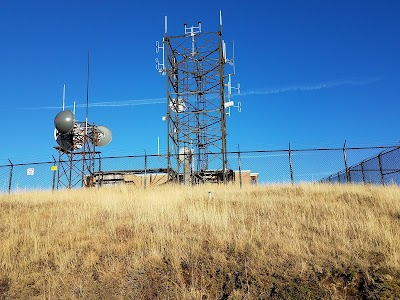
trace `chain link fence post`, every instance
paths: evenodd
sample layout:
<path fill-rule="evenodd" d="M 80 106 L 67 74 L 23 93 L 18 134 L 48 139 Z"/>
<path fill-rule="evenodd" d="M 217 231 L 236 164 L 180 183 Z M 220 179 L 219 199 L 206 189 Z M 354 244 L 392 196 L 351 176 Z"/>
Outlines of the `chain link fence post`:
<path fill-rule="evenodd" d="M 361 164 L 361 168 L 362 176 L 363 184 L 365 184 L 366 183 L 365 179 L 364 166 L 364 161 L 362 161 Z"/>
<path fill-rule="evenodd" d="M 380 171 L 381 183 L 384 187 L 385 184 L 384 179 L 383 169 L 382 167 L 381 154 L 383 153 L 379 153 L 378 158 L 379 167 Z"/>
<path fill-rule="evenodd" d="M 238 168 L 239 174 L 240 188 L 242 188 L 242 181 L 241 166 L 240 152 L 240 148 L 238 143 Z"/>
<path fill-rule="evenodd" d="M 10 162 L 10 172 L 9 179 L 8 192 L 10 195 L 11 191 L 12 184 L 13 170 L 13 165 L 10 159 L 7 160 Z"/>
<path fill-rule="evenodd" d="M 96 184 L 99 189 L 102 185 L 103 180 L 102 167 L 101 163 L 102 163 L 101 157 L 101 153 L 98 153 L 98 174 L 97 178 L 98 182 Z"/>
<path fill-rule="evenodd" d="M 290 142 L 289 144 L 288 150 L 289 160 L 290 174 L 291 180 L 291 184 L 294 185 L 294 178 L 293 174 L 292 159 L 291 153 Z"/>
<path fill-rule="evenodd" d="M 351 179 L 349 170 L 347 162 L 346 147 L 346 140 L 345 140 L 343 148 L 344 161 L 346 174 L 347 183 L 351 183 Z"/>
<path fill-rule="evenodd" d="M 53 169 L 53 166 L 52 169 L 52 173 L 53 171 L 52 182 L 52 192 L 54 192 L 55 186 L 56 174 L 56 170 Z M 54 166 L 56 166 L 56 160 L 54 156 L 55 155 L 52 155 L 54 163 Z"/>
<path fill-rule="evenodd" d="M 147 173 L 147 157 L 146 150 L 144 150 L 144 189 L 146 189 L 146 185 L 147 181 L 146 183 Z"/>

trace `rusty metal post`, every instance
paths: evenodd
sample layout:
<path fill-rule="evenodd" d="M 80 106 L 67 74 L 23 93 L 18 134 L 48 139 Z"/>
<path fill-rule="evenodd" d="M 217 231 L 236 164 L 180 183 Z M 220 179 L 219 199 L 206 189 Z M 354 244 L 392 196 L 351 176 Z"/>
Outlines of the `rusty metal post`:
<path fill-rule="evenodd" d="M 293 171 L 292 162 L 292 158 L 291 153 L 290 142 L 289 145 L 288 151 L 289 157 L 289 161 L 290 171 L 291 183 L 293 186 L 294 182 Z"/>
<path fill-rule="evenodd" d="M 362 174 L 363 184 L 365 184 L 365 180 L 364 165 L 364 161 L 362 161 L 361 164 L 361 168 Z"/>
<path fill-rule="evenodd" d="M 101 155 L 99 152 L 98 157 L 99 155 L 98 162 L 98 181 L 97 186 L 98 188 L 102 186 L 103 176 L 101 170 Z"/>
<path fill-rule="evenodd" d="M 101 172 L 101 155 L 99 152 L 98 156 L 99 155 L 98 161 L 99 159 L 98 168 L 98 172 Z"/>
<path fill-rule="evenodd" d="M 146 185 L 147 181 L 146 183 L 147 175 L 147 157 L 146 150 L 144 150 L 144 189 L 146 189 Z"/>
<path fill-rule="evenodd" d="M 379 167 L 380 171 L 381 183 L 384 187 L 385 184 L 384 179 L 383 169 L 382 166 L 381 157 L 381 153 L 379 153 L 378 157 Z"/>
<path fill-rule="evenodd" d="M 52 169 L 53 174 L 52 183 L 52 190 L 54 193 L 55 186 L 56 172 L 57 171 Z M 56 164 L 57 163 L 55 158 L 54 155 L 52 155 L 54 163 L 55 166 Z"/>
<path fill-rule="evenodd" d="M 238 143 L 238 166 L 239 176 L 240 184 L 240 188 L 242 188 L 242 181 L 241 166 L 240 152 L 240 148 Z"/>
<path fill-rule="evenodd" d="M 346 140 L 344 143 L 343 149 L 344 161 L 346 173 L 347 183 L 351 183 L 350 171 L 349 170 L 347 162 L 346 147 Z"/>
<path fill-rule="evenodd" d="M 10 195 L 12 183 L 13 171 L 13 165 L 10 159 L 8 159 L 10 163 L 10 172 L 9 181 L 8 192 Z"/>

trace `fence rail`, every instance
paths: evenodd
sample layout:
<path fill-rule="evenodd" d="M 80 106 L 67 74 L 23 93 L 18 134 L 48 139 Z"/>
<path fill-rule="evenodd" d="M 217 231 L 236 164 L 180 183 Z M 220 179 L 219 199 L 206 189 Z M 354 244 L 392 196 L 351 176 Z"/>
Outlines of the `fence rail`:
<path fill-rule="evenodd" d="M 382 184 L 400 184 L 400 146 L 349 147 L 337 148 L 326 148 L 292 149 L 289 144 L 288 149 L 276 150 L 262 150 L 240 151 L 226 152 L 230 170 L 240 170 L 239 174 L 248 171 L 258 175 L 258 184 L 283 183 L 295 184 L 302 182 L 310 182 Z M 9 193 L 24 190 L 50 190 L 57 187 L 54 166 L 58 163 L 53 156 L 50 160 L 41 162 L 15 163 L 10 160 L 8 164 L 0 165 L 0 193 Z M 95 167 L 95 172 L 131 170 L 165 169 L 167 165 L 166 154 L 145 154 L 141 155 L 117 156 L 100 157 L 96 158 Z"/>

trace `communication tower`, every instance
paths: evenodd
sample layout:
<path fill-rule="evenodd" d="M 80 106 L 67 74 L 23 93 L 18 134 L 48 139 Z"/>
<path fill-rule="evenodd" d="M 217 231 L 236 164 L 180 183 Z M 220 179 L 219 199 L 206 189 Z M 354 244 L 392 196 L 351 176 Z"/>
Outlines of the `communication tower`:
<path fill-rule="evenodd" d="M 55 129 L 54 130 L 54 137 L 59 146 L 53 147 L 58 151 L 57 184 L 57 189 L 67 188 L 69 189 L 80 186 L 90 186 L 93 184 L 87 181 L 92 178 L 94 173 L 96 155 L 101 153 L 96 151 L 96 147 L 105 146 L 112 141 L 112 132 L 105 126 L 89 125 L 87 116 L 85 122 L 77 122 L 75 119 L 75 112 L 64 109 L 65 87 L 64 85 L 63 102 L 63 110 L 57 114 L 54 120 Z"/>
<path fill-rule="evenodd" d="M 213 32 L 204 32 L 200 21 L 195 27 L 184 24 L 184 31 L 182 35 L 170 36 L 167 32 L 167 17 L 165 17 L 165 29 L 162 43 L 156 42 L 156 53 L 161 53 L 163 60 L 156 59 L 156 68 L 161 74 L 166 76 L 167 104 L 166 118 L 168 130 L 168 155 L 168 175 L 170 180 L 177 182 L 191 183 L 210 182 L 226 182 L 233 179 L 233 171 L 229 169 L 227 157 L 226 130 L 226 117 L 230 115 L 231 106 L 241 109 L 240 102 L 236 107 L 230 98 L 232 89 L 237 89 L 240 93 L 240 86 L 232 87 L 231 78 L 235 73 L 234 58 L 228 59 L 226 55 L 226 45 L 222 37 L 222 16 L 220 12 L 220 22 L 219 31 Z M 226 65 L 230 67 L 231 73 L 226 72 Z"/>

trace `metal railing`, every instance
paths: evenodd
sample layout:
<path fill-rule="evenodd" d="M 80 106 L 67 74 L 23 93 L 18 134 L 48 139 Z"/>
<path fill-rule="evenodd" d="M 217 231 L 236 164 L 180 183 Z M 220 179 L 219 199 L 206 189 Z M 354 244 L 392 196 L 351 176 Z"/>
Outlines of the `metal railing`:
<path fill-rule="evenodd" d="M 346 183 L 383 184 L 400 184 L 400 146 L 349 147 L 331 148 L 291 149 L 290 144 L 287 149 L 275 150 L 261 150 L 239 151 L 227 152 L 227 157 L 230 169 L 241 175 L 238 182 L 245 183 L 245 179 L 242 174 L 255 174 L 259 184 L 286 183 L 293 184 L 305 182 Z M 16 163 L 10 160 L 8 164 L 0 165 L 0 193 L 28 190 L 51 190 L 57 189 L 57 175 L 55 169 L 58 163 L 54 157 L 50 160 L 42 162 Z M 131 170 L 142 170 L 163 169 L 167 167 L 166 155 L 144 153 L 143 155 L 125 156 L 112 156 L 96 158 L 95 172 Z"/>

